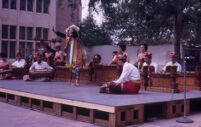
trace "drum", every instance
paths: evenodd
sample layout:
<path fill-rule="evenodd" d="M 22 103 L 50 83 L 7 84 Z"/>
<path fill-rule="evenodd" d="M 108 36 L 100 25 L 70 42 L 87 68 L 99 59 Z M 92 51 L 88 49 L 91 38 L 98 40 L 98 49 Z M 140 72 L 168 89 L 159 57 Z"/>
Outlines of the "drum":
<path fill-rule="evenodd" d="M 43 69 L 39 70 L 33 70 L 29 71 L 29 75 L 31 79 L 42 78 L 43 77 L 47 77 L 51 78 L 53 74 L 53 70 L 47 69 Z"/>
<path fill-rule="evenodd" d="M 173 68 L 176 68 L 177 71 L 177 66 L 167 66 L 166 68 L 166 72 L 171 72 L 172 67 Z"/>
<path fill-rule="evenodd" d="M 26 69 L 24 68 L 12 68 L 12 76 L 16 77 L 18 79 L 22 79 L 23 76 L 29 73 L 26 73 Z"/>

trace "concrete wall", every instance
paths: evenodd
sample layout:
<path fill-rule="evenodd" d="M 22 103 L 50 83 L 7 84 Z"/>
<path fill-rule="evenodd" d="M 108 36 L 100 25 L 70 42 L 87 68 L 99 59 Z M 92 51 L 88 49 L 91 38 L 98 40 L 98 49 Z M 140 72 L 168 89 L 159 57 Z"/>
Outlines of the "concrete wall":
<path fill-rule="evenodd" d="M 20 2 L 19 0 L 17 2 L 17 9 L 4 9 L 1 5 L 0 19 L 2 20 L 2 24 L 13 25 L 20 26 L 37 27 L 41 27 L 48 28 L 50 29 L 49 34 L 49 38 L 51 38 L 55 36 L 56 35 L 52 34 L 51 28 L 56 25 L 56 11 L 55 13 L 56 7 L 56 1 L 52 0 L 51 1 L 49 7 L 49 14 L 41 13 L 37 13 L 36 10 L 36 0 L 34 0 L 33 11 L 34 12 L 24 11 L 19 10 L 20 4 L 19 6 Z M 32 32 L 35 33 L 35 30 Z M 18 37 L 18 33 L 17 36 L 15 37 Z M 34 34 L 33 36 L 35 36 Z"/>
<path fill-rule="evenodd" d="M 158 46 L 149 46 L 149 47 L 148 51 L 152 53 L 153 62 L 157 63 L 159 65 L 163 65 L 167 63 L 170 59 L 169 58 L 169 54 L 172 50 L 173 52 L 173 45 L 162 45 Z M 88 58 L 88 62 L 92 59 L 95 54 L 100 54 L 102 57 L 102 63 L 104 64 L 108 63 L 107 64 L 111 61 L 112 53 L 113 51 L 117 50 L 117 48 L 116 46 L 112 46 L 106 45 L 104 46 L 95 46 L 90 48 L 86 48 Z M 137 51 L 139 50 L 139 46 L 128 46 L 126 52 L 128 53 L 130 60 L 131 63 L 134 63 L 137 58 Z"/>
<path fill-rule="evenodd" d="M 77 2 L 77 8 L 74 10 L 75 18 L 74 20 L 71 20 L 71 9 L 68 4 L 69 4 L 69 0 L 50 0 L 49 10 L 49 14 L 41 13 L 37 13 L 36 10 L 36 0 L 34 0 L 33 8 L 33 12 L 25 11 L 21 11 L 20 8 L 20 0 L 17 0 L 17 9 L 8 9 L 2 8 L 2 0 L 0 0 L 0 53 L 1 51 L 1 41 L 2 29 L 1 31 L 2 24 L 9 25 L 13 25 L 17 26 L 16 31 L 16 39 L 12 41 L 17 41 L 16 49 L 19 49 L 19 26 L 32 27 L 33 27 L 33 39 L 36 35 L 36 27 L 49 28 L 48 37 L 48 39 L 56 38 L 57 36 L 53 33 L 52 29 L 54 25 L 56 30 L 64 33 L 65 29 L 72 24 L 74 24 L 78 25 L 81 21 L 81 14 L 80 16 L 81 7 Z M 65 42 L 65 40 L 63 40 L 63 45 Z M 25 41 L 29 41 L 30 42 L 30 40 L 25 40 Z M 35 40 L 31 40 L 33 43 L 34 41 Z M 10 41 L 10 39 L 7 40 Z"/>
<path fill-rule="evenodd" d="M 57 31 L 64 32 L 67 27 L 73 24 L 78 25 L 80 24 L 81 20 L 81 14 L 80 16 L 81 11 L 81 7 L 77 1 L 77 4 L 75 0 L 74 0 L 71 2 L 68 1 L 70 0 L 57 0 L 56 5 L 56 27 Z M 69 4 L 76 4 L 76 6 L 75 10 L 71 9 L 71 7 L 69 7 Z"/>
<path fill-rule="evenodd" d="M 71 25 L 74 24 L 78 26 L 79 26 L 79 25 L 81 21 L 81 7 L 79 3 L 78 4 L 78 0 L 72 0 L 70 3 L 69 0 L 54 0 L 57 1 L 56 4 L 56 31 L 58 31 L 64 33 L 65 33 L 65 29 Z M 75 9 L 71 9 L 71 7 L 69 7 L 69 4 L 76 4 L 76 8 Z M 65 45 L 65 39 L 62 39 L 62 44 L 64 48 Z M 59 37 L 56 38 L 60 39 Z"/>

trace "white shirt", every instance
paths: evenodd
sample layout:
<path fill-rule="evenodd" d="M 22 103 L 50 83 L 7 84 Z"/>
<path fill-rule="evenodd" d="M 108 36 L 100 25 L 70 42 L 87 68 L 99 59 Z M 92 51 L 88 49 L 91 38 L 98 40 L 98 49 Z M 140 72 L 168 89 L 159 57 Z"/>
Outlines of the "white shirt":
<path fill-rule="evenodd" d="M 36 70 L 47 69 L 54 69 L 52 67 L 47 64 L 47 62 L 41 61 L 41 63 L 39 65 L 38 62 L 34 62 L 32 65 L 29 70 L 32 70 L 34 67 Z"/>
<path fill-rule="evenodd" d="M 152 62 L 151 63 L 149 66 L 153 66 L 156 74 L 157 71 L 158 73 L 158 68 L 157 64 L 156 64 Z M 146 62 L 144 62 L 143 64 L 143 68 L 145 66 L 148 66 Z"/>
<path fill-rule="evenodd" d="M 138 70 L 134 65 L 127 62 L 125 62 L 124 66 L 123 64 L 123 69 L 121 74 L 119 78 L 120 79 L 118 79 L 112 82 L 119 83 L 124 83 L 128 81 L 135 80 L 140 80 L 140 75 Z"/>
<path fill-rule="evenodd" d="M 181 72 L 182 70 L 182 69 L 181 65 L 177 62 L 176 61 L 173 65 L 172 61 L 168 62 L 164 67 L 163 70 L 165 71 L 167 66 L 177 66 L 177 72 Z"/>
<path fill-rule="evenodd" d="M 25 64 L 26 66 L 26 61 L 23 59 L 19 59 L 21 60 L 16 60 L 13 64 L 12 62 L 12 66 L 19 68 L 24 68 Z"/>

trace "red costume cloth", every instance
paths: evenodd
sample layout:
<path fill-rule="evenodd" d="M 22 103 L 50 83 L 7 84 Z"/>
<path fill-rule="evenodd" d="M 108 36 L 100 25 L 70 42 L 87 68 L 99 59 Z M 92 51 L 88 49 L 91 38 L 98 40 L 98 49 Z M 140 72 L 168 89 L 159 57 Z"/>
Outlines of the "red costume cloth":
<path fill-rule="evenodd" d="M 140 89 L 140 83 L 135 83 L 131 81 L 123 83 L 123 88 L 122 93 L 127 94 L 138 94 L 138 93 Z"/>

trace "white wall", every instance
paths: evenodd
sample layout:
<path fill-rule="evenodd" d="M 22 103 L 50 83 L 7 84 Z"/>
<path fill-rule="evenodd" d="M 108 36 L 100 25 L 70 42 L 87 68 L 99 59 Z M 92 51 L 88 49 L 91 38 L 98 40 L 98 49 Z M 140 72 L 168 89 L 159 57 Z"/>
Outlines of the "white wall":
<path fill-rule="evenodd" d="M 158 64 L 159 65 L 163 65 L 167 63 L 170 59 L 169 58 L 169 53 L 173 51 L 173 45 L 161 45 L 159 46 L 149 46 L 148 49 L 149 47 L 148 51 L 152 53 L 152 60 L 153 62 Z M 103 64 L 111 62 L 112 52 L 118 49 L 117 48 L 116 46 L 104 45 L 106 46 L 95 46 L 90 48 L 86 48 L 87 52 L 88 59 L 88 63 L 93 57 L 93 55 L 98 54 L 100 54 L 102 58 L 102 62 Z M 139 46 L 127 46 L 127 48 L 126 52 L 128 53 L 130 60 L 131 63 L 135 63 L 134 62 L 137 58 L 137 51 L 139 50 Z"/>

